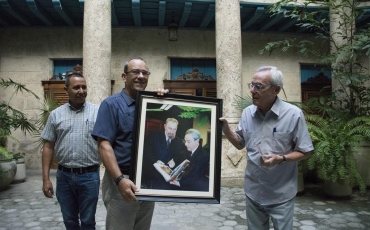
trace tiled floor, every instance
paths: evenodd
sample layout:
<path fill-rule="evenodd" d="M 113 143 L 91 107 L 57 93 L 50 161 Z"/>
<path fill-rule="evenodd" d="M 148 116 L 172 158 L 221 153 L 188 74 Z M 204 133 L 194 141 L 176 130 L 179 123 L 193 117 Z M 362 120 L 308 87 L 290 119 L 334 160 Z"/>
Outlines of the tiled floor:
<path fill-rule="evenodd" d="M 230 230 L 247 229 L 246 225 L 245 208 L 245 196 L 243 192 L 242 186 L 235 188 L 221 187 L 221 204 L 183 203 L 171 203 L 157 202 L 152 223 L 151 229 L 156 230 L 170 229 L 181 230 L 191 230 L 195 229 L 210 230 L 218 229 L 223 230 Z M 27 180 L 23 183 L 10 185 L 6 190 L 0 192 L 0 230 L 33 229 L 42 229 L 55 230 L 64 229 L 58 202 L 56 198 L 50 199 L 45 198 L 41 190 L 42 185 L 41 174 L 41 170 L 27 170 Z M 321 186 L 307 184 L 304 195 L 296 197 L 296 201 L 294 221 L 294 229 L 310 230 L 319 229 L 370 229 L 370 191 L 360 195 L 356 190 L 349 200 L 335 200 L 326 198 L 323 194 Z M 101 198 L 98 203 L 97 216 L 97 229 L 105 229 L 105 218 L 106 212 Z M 55 182 L 55 172 L 51 172 L 53 180 Z"/>

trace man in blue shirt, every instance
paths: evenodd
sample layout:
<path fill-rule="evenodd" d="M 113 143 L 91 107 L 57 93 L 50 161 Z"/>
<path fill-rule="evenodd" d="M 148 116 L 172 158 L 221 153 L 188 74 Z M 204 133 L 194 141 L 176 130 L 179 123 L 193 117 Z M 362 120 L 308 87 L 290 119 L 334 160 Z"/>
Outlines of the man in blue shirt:
<path fill-rule="evenodd" d="M 232 144 L 239 150 L 245 147 L 247 150 L 247 164 L 245 176 L 245 191 L 247 199 L 247 208 L 246 212 L 248 229 L 269 229 L 269 219 L 270 217 L 275 229 L 285 230 L 293 228 L 294 199 L 297 191 L 297 161 L 308 158 L 313 150 L 313 146 L 302 111 L 297 107 L 279 99 L 277 95 L 283 87 L 283 76 L 280 70 L 272 66 L 263 66 L 258 69 L 249 85 L 250 90 L 253 100 L 253 104 L 244 109 L 241 119 L 235 132 L 231 130 L 226 119 L 223 117 L 219 119 L 223 122 L 222 128 L 225 135 Z"/>
<path fill-rule="evenodd" d="M 73 72 L 66 77 L 65 85 L 65 89 L 69 97 L 69 102 L 52 111 L 40 137 L 45 140 L 42 153 L 43 192 L 46 197 L 52 198 L 54 194 L 53 185 L 49 177 L 50 168 L 54 154 L 58 162 L 56 194 L 62 213 L 65 226 L 67 230 L 84 229 L 95 229 L 96 222 L 95 216 L 98 199 L 100 182 L 99 169 L 100 158 L 97 149 L 97 142 L 91 137 L 91 133 L 94 126 L 98 110 L 98 106 L 85 101 L 87 94 L 87 88 L 85 80 L 81 73 Z"/>
<path fill-rule="evenodd" d="M 101 103 L 95 127 L 92 134 L 98 141 L 98 150 L 106 170 L 102 183 L 103 200 L 107 210 L 106 225 L 106 229 L 111 230 L 127 230 L 138 229 L 143 230 L 150 229 L 150 226 L 154 208 L 154 202 L 142 201 L 138 201 L 134 192 L 140 191 L 129 178 L 129 170 L 130 166 L 132 142 L 135 110 L 135 103 L 136 95 L 138 90 L 145 90 L 150 73 L 146 62 L 140 58 L 133 58 L 126 62 L 122 76 L 125 83 L 125 87 L 122 91 L 107 98 Z M 158 95 L 162 95 L 169 90 L 158 89 L 156 91 Z"/>

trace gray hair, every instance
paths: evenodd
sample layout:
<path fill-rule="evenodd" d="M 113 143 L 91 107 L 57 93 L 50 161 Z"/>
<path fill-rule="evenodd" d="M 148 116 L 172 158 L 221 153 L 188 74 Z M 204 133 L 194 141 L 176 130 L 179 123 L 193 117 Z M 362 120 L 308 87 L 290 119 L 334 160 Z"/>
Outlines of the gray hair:
<path fill-rule="evenodd" d="M 194 129 L 188 129 L 185 133 L 185 135 L 189 134 L 193 134 L 192 135 L 195 141 L 196 140 L 200 139 L 200 132 L 198 130 Z"/>
<path fill-rule="evenodd" d="M 177 124 L 178 126 L 179 123 L 177 119 L 173 118 L 167 118 L 165 124 L 168 124 L 168 122 L 172 122 Z"/>
<path fill-rule="evenodd" d="M 265 70 L 270 70 L 271 81 L 271 85 L 275 86 L 277 85 L 281 86 L 282 89 L 283 87 L 283 75 L 281 71 L 276 67 L 272 66 L 260 66 L 256 71 L 256 72 L 267 71 Z"/>

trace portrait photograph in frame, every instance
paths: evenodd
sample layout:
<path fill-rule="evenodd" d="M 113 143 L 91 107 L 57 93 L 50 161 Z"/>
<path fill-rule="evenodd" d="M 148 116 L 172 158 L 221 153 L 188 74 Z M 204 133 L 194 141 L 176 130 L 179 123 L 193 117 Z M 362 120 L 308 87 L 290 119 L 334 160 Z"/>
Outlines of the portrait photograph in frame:
<path fill-rule="evenodd" d="M 222 115 L 222 99 L 175 94 L 167 94 L 159 97 L 156 93 L 148 91 L 138 91 L 136 106 L 133 140 L 130 173 L 130 178 L 141 191 L 134 193 L 139 200 L 173 202 L 214 203 L 220 203 L 221 155 L 222 123 L 218 120 Z"/>

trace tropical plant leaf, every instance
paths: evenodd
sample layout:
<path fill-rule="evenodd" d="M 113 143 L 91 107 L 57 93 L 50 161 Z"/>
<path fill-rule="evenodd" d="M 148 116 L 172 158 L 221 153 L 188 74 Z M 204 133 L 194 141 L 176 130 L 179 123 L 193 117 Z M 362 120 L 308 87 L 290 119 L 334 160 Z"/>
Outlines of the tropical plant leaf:
<path fill-rule="evenodd" d="M 184 118 L 193 118 L 193 119 L 197 118 L 198 123 L 196 124 L 200 127 L 208 123 L 209 123 L 209 118 L 211 115 L 211 109 L 209 108 L 192 107 L 184 106 L 177 106 L 182 110 L 184 111 L 179 114 L 179 117 Z"/>

